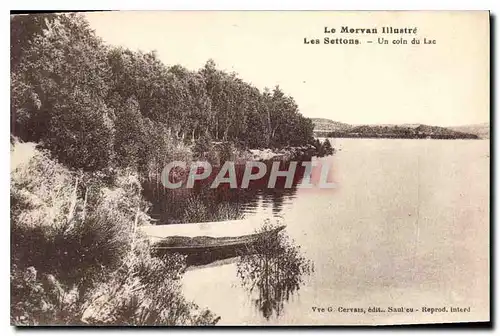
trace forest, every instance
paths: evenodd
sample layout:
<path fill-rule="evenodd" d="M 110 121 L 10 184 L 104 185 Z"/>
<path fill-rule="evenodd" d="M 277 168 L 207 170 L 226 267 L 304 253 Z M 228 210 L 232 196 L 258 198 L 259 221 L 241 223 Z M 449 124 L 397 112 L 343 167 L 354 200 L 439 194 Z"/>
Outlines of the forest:
<path fill-rule="evenodd" d="M 353 126 L 346 130 L 336 131 L 327 133 L 327 137 L 338 138 L 375 138 L 398 139 L 479 139 L 477 135 L 465 133 L 442 127 L 423 125 L 410 126 L 402 125 L 381 126 L 375 125 L 365 125 L 361 126 Z"/>
<path fill-rule="evenodd" d="M 11 15 L 11 310 L 11 323 L 15 325 L 204 325 L 217 323 L 219 316 L 183 298 L 179 280 L 187 267 L 185 261 L 180 255 L 170 255 L 159 258 L 150 254 L 147 244 L 137 230 L 137 226 L 154 224 L 149 211 L 151 205 L 145 197 L 144 187 L 156 183 L 164 165 L 173 160 L 190 161 L 218 146 L 226 158 L 249 149 L 303 147 L 314 148 L 321 155 L 331 154 L 331 144 L 322 144 L 313 138 L 313 123 L 300 113 L 296 102 L 278 87 L 261 91 L 232 73 L 219 70 L 212 59 L 199 70 L 189 70 L 179 65 L 166 66 L 155 52 L 134 51 L 106 44 L 97 36 L 83 16 L 76 14 Z M 199 198 L 186 201 L 188 206 L 180 216 L 187 221 L 202 218 L 221 220 L 238 216 L 222 204 L 219 213 L 200 203 Z"/>
<path fill-rule="evenodd" d="M 145 173 L 149 165 L 162 164 L 171 159 L 169 144 L 189 145 L 201 138 L 216 141 L 229 141 L 242 148 L 275 148 L 313 144 L 313 125 L 311 120 L 302 116 L 294 99 L 288 96 L 278 87 L 263 92 L 239 78 L 236 73 L 227 73 L 217 68 L 214 60 L 208 60 L 202 68 L 196 71 L 189 70 L 179 65 L 168 66 L 162 63 L 154 51 L 145 53 L 107 45 L 92 31 L 84 18 L 76 14 L 64 15 L 34 15 L 13 17 L 11 21 L 11 42 L 12 134 L 25 141 L 33 141 L 50 150 L 61 163 L 85 171 L 101 171 L 111 168 L 135 166 Z"/>

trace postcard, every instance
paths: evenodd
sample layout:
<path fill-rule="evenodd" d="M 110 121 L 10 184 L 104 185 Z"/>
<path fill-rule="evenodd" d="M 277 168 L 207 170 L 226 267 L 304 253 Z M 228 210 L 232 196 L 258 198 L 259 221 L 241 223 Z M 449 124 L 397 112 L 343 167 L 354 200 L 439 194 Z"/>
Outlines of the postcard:
<path fill-rule="evenodd" d="M 11 14 L 11 177 L 11 324 L 17 326 L 356 326 L 403 325 L 490 321 L 490 13 L 486 11 L 114 11 L 106 12 Z"/>

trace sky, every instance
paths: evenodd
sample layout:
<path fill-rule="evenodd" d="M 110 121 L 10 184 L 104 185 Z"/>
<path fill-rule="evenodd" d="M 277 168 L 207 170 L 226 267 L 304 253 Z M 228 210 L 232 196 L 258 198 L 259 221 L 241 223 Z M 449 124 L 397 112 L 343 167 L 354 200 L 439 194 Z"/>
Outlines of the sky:
<path fill-rule="evenodd" d="M 320 117 L 353 124 L 385 124 L 418 123 L 442 126 L 451 126 L 489 122 L 489 25 L 487 12 L 322 12 L 318 11 L 298 12 L 242 12 L 235 11 L 215 12 L 145 12 L 100 12 L 84 14 L 91 26 L 105 42 L 147 52 L 155 49 L 160 59 L 167 65 L 180 64 L 191 70 L 199 70 L 211 57 L 221 69 L 238 73 L 241 78 L 261 89 L 278 85 L 297 102 L 301 113 L 308 117 Z M 420 45 L 393 45 L 392 41 L 404 35 L 381 34 L 382 26 L 417 28 L 417 34 L 404 34 L 409 43 L 414 36 L 422 41 Z M 305 44 L 303 39 L 325 38 L 358 38 L 362 43 L 358 45 L 320 44 Z M 352 28 L 377 28 L 378 34 L 351 34 L 339 33 L 343 25 Z M 337 29 L 335 34 L 324 34 L 325 27 Z M 387 39 L 389 44 L 377 44 L 379 37 Z M 436 41 L 436 44 L 423 44 L 423 38 Z"/>

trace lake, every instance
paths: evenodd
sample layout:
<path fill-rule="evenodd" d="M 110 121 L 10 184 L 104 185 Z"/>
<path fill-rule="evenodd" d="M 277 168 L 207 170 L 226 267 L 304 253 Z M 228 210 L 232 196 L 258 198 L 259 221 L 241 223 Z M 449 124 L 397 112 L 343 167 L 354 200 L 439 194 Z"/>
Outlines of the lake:
<path fill-rule="evenodd" d="M 221 316 L 220 325 L 313 324 L 343 324 L 364 323 L 369 324 L 427 322 L 447 320 L 458 321 L 489 318 L 489 140 L 436 140 L 330 139 L 337 150 L 335 155 L 320 159 L 331 163 L 336 189 L 292 189 L 278 198 L 262 194 L 243 210 L 246 217 L 266 218 L 278 217 L 287 225 L 284 234 L 293 248 L 289 259 L 275 259 L 273 270 L 290 261 L 297 272 L 288 274 L 285 268 L 277 278 L 290 278 L 293 285 L 285 290 L 273 288 L 273 283 L 251 287 L 243 284 L 241 271 L 263 266 L 259 261 L 250 260 L 245 265 L 237 258 L 189 270 L 183 278 L 183 290 L 187 298 Z M 423 307 L 471 307 L 471 313 L 422 313 Z M 340 308 L 357 308 L 382 307 L 386 312 L 374 313 L 338 312 Z M 388 307 L 414 308 L 414 313 L 387 313 Z M 312 307 L 325 308 L 325 312 L 315 312 Z M 266 279 L 274 279 L 266 267 Z"/>

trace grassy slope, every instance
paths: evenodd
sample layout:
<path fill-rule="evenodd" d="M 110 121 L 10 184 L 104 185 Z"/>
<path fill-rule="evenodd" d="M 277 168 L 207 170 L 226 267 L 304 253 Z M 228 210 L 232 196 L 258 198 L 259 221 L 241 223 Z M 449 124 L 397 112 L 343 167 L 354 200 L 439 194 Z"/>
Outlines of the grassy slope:
<path fill-rule="evenodd" d="M 119 174 L 114 183 L 106 185 L 83 176 L 54 161 L 47 153 L 36 149 L 34 144 L 14 142 L 11 147 L 11 323 L 15 325 L 196 325 L 215 324 L 218 319 L 209 311 L 199 309 L 195 304 L 184 299 L 179 281 L 185 267 L 185 261 L 175 254 L 159 259 L 150 255 L 149 248 L 141 236 L 135 234 L 134 225 L 146 225 L 149 217 L 138 209 L 143 207 L 140 185 L 132 172 Z"/>

